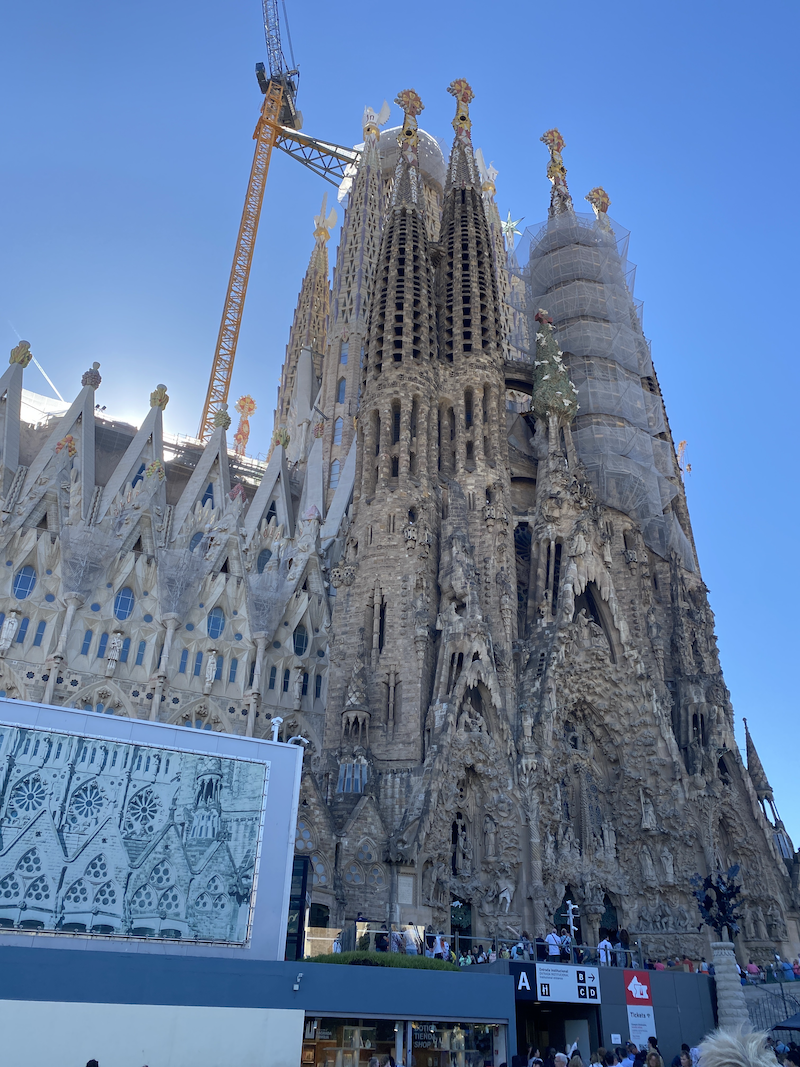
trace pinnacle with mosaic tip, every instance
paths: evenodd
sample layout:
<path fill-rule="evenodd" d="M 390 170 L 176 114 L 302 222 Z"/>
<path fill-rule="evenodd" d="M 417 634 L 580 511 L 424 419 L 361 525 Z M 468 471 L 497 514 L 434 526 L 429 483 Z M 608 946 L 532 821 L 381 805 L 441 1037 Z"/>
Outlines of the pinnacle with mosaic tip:
<path fill-rule="evenodd" d="M 568 189 L 566 178 L 567 171 L 561 154 L 566 142 L 557 128 L 552 128 L 544 133 L 540 139 L 549 149 L 551 158 L 547 170 L 547 176 L 552 185 L 549 215 L 552 218 L 558 215 L 574 212 L 571 196 Z"/>
<path fill-rule="evenodd" d="M 474 92 L 465 78 L 459 78 L 450 83 L 447 89 L 448 93 L 455 97 L 457 104 L 456 114 L 452 122 L 453 127 L 457 136 L 471 138 L 471 120 L 469 114 L 469 104 L 474 98 Z"/>
<path fill-rule="evenodd" d="M 11 351 L 9 361 L 9 365 L 17 363 L 21 365 L 23 369 L 27 367 L 33 358 L 29 341 L 21 340 Z"/>

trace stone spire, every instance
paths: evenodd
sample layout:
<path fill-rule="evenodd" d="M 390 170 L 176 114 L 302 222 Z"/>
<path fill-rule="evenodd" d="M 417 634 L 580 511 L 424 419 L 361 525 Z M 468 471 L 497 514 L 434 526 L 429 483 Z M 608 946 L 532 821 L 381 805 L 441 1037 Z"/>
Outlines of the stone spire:
<path fill-rule="evenodd" d="M 550 218 L 574 211 L 572 199 L 568 189 L 566 178 L 567 171 L 561 153 L 566 144 L 558 129 L 553 128 L 545 132 L 540 139 L 548 148 L 550 152 L 550 160 L 547 171 L 547 176 L 552 185 L 549 213 Z"/>
<path fill-rule="evenodd" d="M 495 269 L 496 253 L 483 200 L 482 185 L 472 148 L 469 103 L 475 96 L 466 79 L 457 79 L 448 86 L 448 92 L 456 98 L 456 114 L 453 120 L 455 134 L 449 162 L 442 218 L 441 243 L 446 252 L 441 271 L 445 304 L 440 343 L 440 358 L 448 363 L 471 359 L 473 354 L 496 359 L 501 356 L 503 340 L 497 273 Z"/>
<path fill-rule="evenodd" d="M 392 196 L 392 207 L 407 204 L 414 204 L 421 210 L 423 202 L 419 164 L 419 135 L 417 117 L 424 109 L 424 105 L 414 89 L 400 91 L 394 102 L 404 110 L 404 121 L 397 139 L 400 148 Z"/>
<path fill-rule="evenodd" d="M 452 187 L 459 188 L 474 187 L 481 189 L 483 184 L 476 165 L 471 138 L 471 129 L 472 125 L 469 113 L 469 104 L 474 98 L 474 92 L 465 78 L 459 78 L 450 83 L 447 90 L 456 100 L 456 113 L 452 121 L 455 137 L 449 163 L 445 193 Z"/>
<path fill-rule="evenodd" d="M 315 432 L 323 435 L 323 480 L 328 501 L 340 484 L 339 479 L 354 438 L 361 373 L 361 354 L 365 346 L 370 304 L 378 261 L 383 225 L 383 180 L 379 148 L 380 128 L 389 118 L 389 105 L 384 103 L 378 114 L 369 106 L 365 108 L 362 121 L 364 143 L 359 162 L 346 190 L 347 201 L 336 262 L 327 353 L 324 363 L 319 407 L 326 417 L 315 425 Z"/>
<path fill-rule="evenodd" d="M 317 375 L 321 374 L 322 355 L 325 351 L 330 301 L 329 268 L 327 246 L 331 230 L 337 221 L 335 208 L 326 214 L 326 197 L 324 197 L 321 212 L 314 217 L 315 227 L 314 231 L 315 243 L 299 295 L 282 370 L 275 421 L 275 429 L 285 427 L 291 402 L 298 363 L 302 349 L 307 348 L 311 349 Z"/>
<path fill-rule="evenodd" d="M 767 800 L 772 804 L 773 798 L 773 792 L 749 731 L 746 718 L 744 719 L 746 742 L 747 769 L 758 798 L 762 802 Z"/>

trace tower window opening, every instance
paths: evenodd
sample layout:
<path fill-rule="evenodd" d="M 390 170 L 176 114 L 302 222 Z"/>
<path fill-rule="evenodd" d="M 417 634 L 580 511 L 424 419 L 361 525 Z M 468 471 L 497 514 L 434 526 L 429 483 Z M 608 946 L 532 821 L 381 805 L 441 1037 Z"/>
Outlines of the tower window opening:
<path fill-rule="evenodd" d="M 387 605 L 385 599 L 380 603 L 379 618 L 378 650 L 380 654 L 384 648 L 386 632 L 386 611 Z"/>
<path fill-rule="evenodd" d="M 400 439 L 401 419 L 401 413 L 399 404 L 394 404 L 392 410 L 392 443 L 395 444 L 399 443 Z"/>
<path fill-rule="evenodd" d="M 338 380 L 336 402 L 342 405 L 345 401 L 346 389 L 346 381 L 344 377 Z"/>
<path fill-rule="evenodd" d="M 334 427 L 333 445 L 342 445 L 343 425 L 343 419 L 339 417 L 335 420 Z"/>
<path fill-rule="evenodd" d="M 391 476 L 396 479 L 399 475 L 399 457 L 393 456 L 391 459 Z"/>
<path fill-rule="evenodd" d="M 320 699 L 322 691 L 322 674 L 317 674 L 315 678 L 315 682 L 314 693 L 315 699 Z"/>
<path fill-rule="evenodd" d="M 335 489 L 338 487 L 340 474 L 340 464 L 339 460 L 334 460 L 331 465 L 329 481 L 329 489 Z"/>
<path fill-rule="evenodd" d="M 468 391 L 465 395 L 465 423 L 467 426 L 471 426 L 473 422 L 473 396 L 471 391 Z"/>
<path fill-rule="evenodd" d="M 346 365 L 348 361 L 348 352 L 349 346 L 347 342 L 342 342 L 340 350 L 340 364 Z"/>
<path fill-rule="evenodd" d="M 551 614 L 555 617 L 560 584 L 561 570 L 562 547 L 561 543 L 557 543 L 555 547 L 553 569 L 553 588 L 551 602 Z"/>

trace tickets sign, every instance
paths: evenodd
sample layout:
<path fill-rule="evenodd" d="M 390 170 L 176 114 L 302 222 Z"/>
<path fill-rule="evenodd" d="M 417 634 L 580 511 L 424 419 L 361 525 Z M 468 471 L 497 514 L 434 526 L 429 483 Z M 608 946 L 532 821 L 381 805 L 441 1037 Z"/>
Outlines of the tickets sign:
<path fill-rule="evenodd" d="M 647 1046 L 648 1037 L 656 1035 L 650 973 L 646 971 L 624 969 L 624 984 L 629 1027 L 629 1038 L 640 1050 Z"/>

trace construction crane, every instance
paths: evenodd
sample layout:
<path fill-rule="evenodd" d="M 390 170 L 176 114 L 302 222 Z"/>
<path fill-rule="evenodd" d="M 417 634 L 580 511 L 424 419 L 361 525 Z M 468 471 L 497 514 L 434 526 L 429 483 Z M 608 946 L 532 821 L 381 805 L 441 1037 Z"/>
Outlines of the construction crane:
<path fill-rule="evenodd" d="M 264 63 L 256 63 L 256 77 L 265 98 L 253 137 L 256 143 L 212 367 L 198 435 L 200 441 L 207 441 L 215 429 L 215 415 L 227 402 L 267 176 L 273 148 L 278 148 L 336 186 L 344 179 L 346 168 L 356 166 L 361 154 L 356 150 L 301 134 L 302 116 L 295 104 L 300 71 L 295 66 L 289 67 L 282 51 L 277 0 L 262 0 L 269 69 L 269 78 Z"/>

